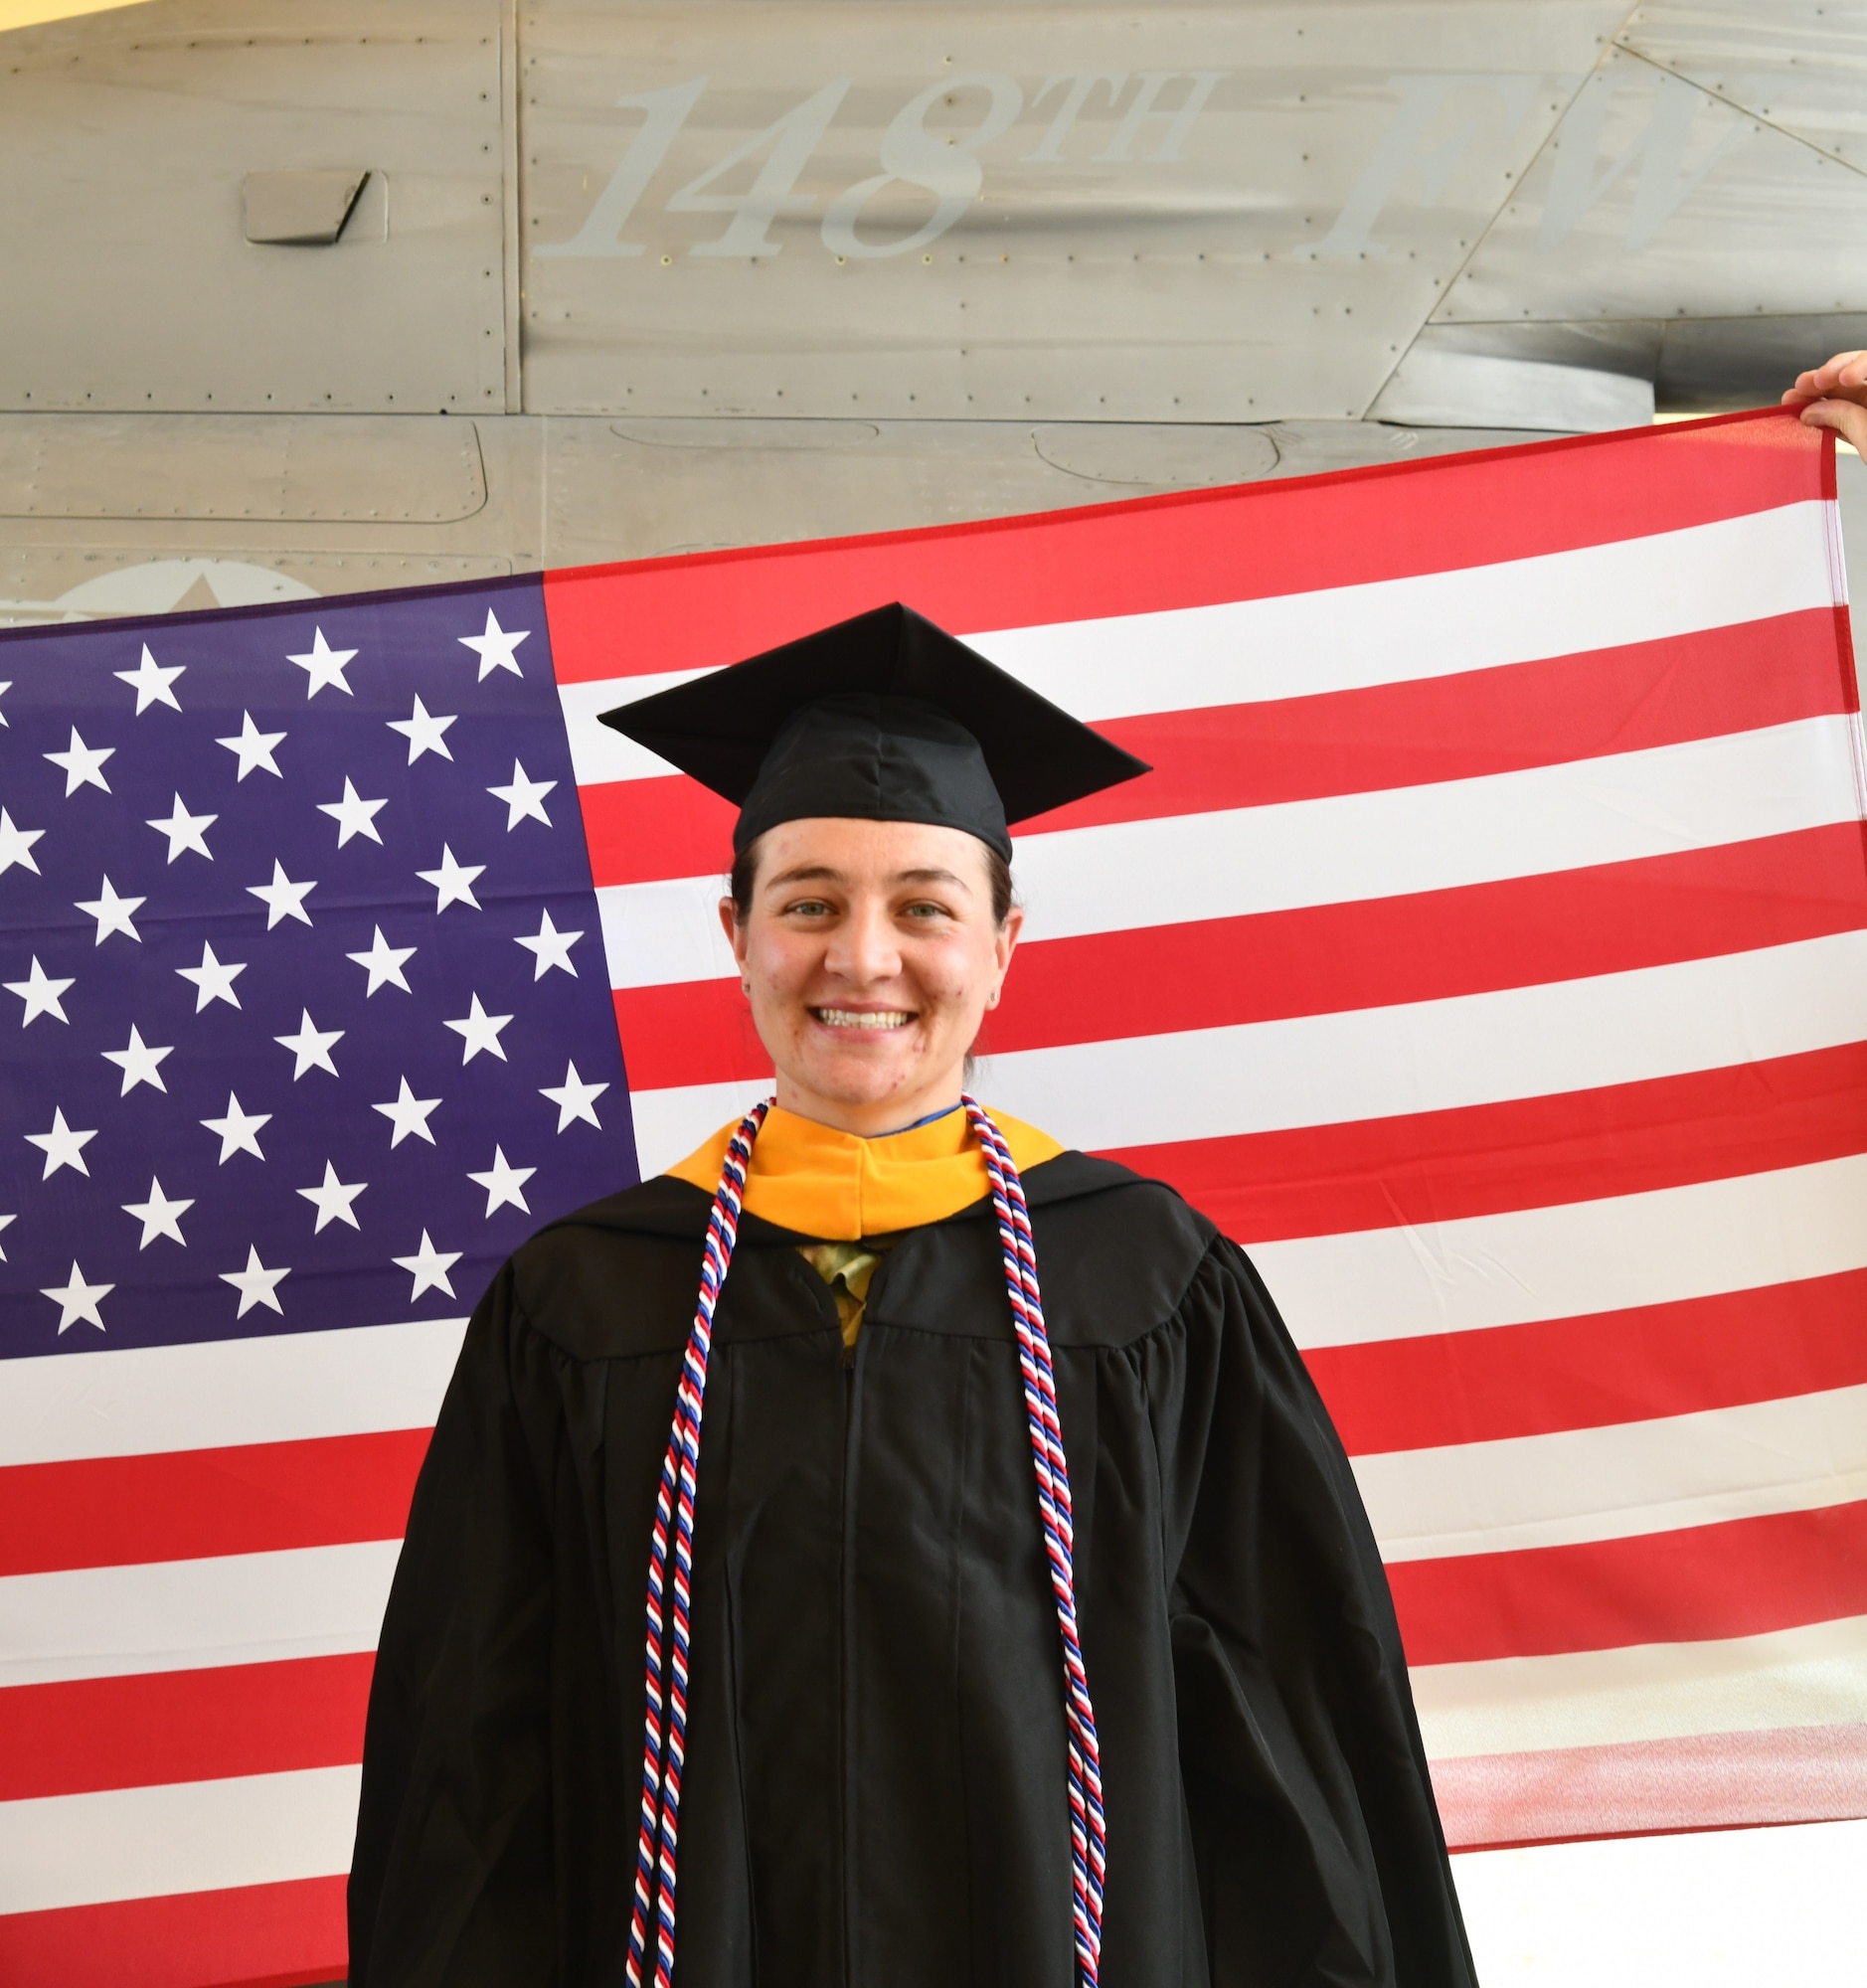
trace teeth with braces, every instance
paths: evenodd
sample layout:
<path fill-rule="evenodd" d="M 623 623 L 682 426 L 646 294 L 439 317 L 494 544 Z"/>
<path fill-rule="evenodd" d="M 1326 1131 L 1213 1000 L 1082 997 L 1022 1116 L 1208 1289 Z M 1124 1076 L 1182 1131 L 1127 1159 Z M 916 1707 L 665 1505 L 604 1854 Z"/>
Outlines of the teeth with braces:
<path fill-rule="evenodd" d="M 817 1008 L 812 1011 L 818 1021 L 832 1028 L 878 1030 L 890 1030 L 902 1028 L 914 1019 L 909 1011 L 884 1011 L 862 1012 L 831 1008 Z"/>

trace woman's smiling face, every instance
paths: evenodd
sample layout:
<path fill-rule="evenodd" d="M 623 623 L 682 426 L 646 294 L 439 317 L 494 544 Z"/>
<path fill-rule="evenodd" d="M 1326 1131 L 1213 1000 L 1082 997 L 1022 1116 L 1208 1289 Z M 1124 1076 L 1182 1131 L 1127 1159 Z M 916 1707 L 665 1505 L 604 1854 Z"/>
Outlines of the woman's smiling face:
<path fill-rule="evenodd" d="M 730 897 L 719 906 L 761 1040 L 774 1061 L 780 1107 L 864 1136 L 891 1131 L 958 1101 L 966 1059 L 985 1013 L 996 1004 L 1023 917 L 1015 907 L 1000 925 L 994 917 L 987 846 L 959 829 L 910 823 L 816 817 L 782 823 L 760 838 L 750 913 L 742 920 Z"/>

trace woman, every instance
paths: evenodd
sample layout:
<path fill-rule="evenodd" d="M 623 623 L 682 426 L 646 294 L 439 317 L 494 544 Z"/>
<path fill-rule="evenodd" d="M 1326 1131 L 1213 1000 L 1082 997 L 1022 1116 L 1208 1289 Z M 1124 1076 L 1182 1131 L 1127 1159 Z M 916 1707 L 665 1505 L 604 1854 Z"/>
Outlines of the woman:
<path fill-rule="evenodd" d="M 678 1988 L 990 1983 L 1022 1988 L 1387 1983 L 1458 1988 L 1473 1979 L 1381 1567 L 1343 1452 L 1272 1303 L 1244 1254 L 1169 1191 L 966 1100 L 965 1059 L 1014 955 L 1007 824 L 1146 769 L 914 614 L 893 606 L 608 716 L 611 723 L 743 804 L 724 923 L 776 1077 L 776 1100 L 670 1171 L 553 1226 L 517 1252 L 475 1313 L 419 1487 L 375 1673 L 350 1907 L 353 1985 L 675 1982 Z"/>

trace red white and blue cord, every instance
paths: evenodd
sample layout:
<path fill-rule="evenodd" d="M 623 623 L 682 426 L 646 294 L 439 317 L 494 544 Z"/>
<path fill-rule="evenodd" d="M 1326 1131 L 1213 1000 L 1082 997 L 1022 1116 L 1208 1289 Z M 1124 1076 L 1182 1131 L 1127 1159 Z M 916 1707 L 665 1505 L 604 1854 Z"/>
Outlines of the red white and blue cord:
<path fill-rule="evenodd" d="M 656 1504 L 647 1587 L 646 1702 L 643 1789 L 627 1975 L 629 1988 L 642 1988 L 648 1921 L 655 1918 L 655 1988 L 671 1988 L 675 1948 L 678 1818 L 686 1724 L 694 1515 L 701 1423 L 715 1308 L 732 1258 L 753 1147 L 770 1104 L 762 1102 L 747 1115 L 730 1141 L 708 1226 L 698 1303 L 686 1351 Z M 961 1100 L 987 1166 L 1019 1355 L 1044 1540 L 1063 1647 L 1073 1869 L 1073 1909 L 1077 1988 L 1097 1988 L 1101 1952 L 1105 1834 L 1098 1737 L 1078 1628 L 1074 1587 L 1072 1508 L 1049 1340 L 1044 1322 L 1028 1209 L 1010 1149 L 986 1110 L 967 1094 Z M 664 1678 L 670 1542 L 673 1551 L 671 1685 Z"/>

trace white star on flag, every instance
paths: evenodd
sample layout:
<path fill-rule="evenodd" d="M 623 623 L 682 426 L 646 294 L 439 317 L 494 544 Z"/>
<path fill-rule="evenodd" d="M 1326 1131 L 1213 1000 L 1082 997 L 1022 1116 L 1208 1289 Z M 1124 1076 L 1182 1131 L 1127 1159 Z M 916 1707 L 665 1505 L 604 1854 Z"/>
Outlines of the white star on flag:
<path fill-rule="evenodd" d="M 389 729 L 406 737 L 410 741 L 408 762 L 411 766 L 424 753 L 430 751 L 450 760 L 453 756 L 443 738 L 444 732 L 456 722 L 455 715 L 430 715 L 419 694 L 415 696 L 412 716 L 406 721 L 387 721 Z"/>
<path fill-rule="evenodd" d="M 47 1180 L 62 1167 L 69 1167 L 88 1177 L 88 1168 L 83 1156 L 83 1148 L 97 1135 L 95 1130 L 78 1130 L 68 1125 L 61 1107 L 55 1107 L 54 1124 L 47 1133 L 24 1135 L 26 1141 L 40 1148 L 46 1155 L 42 1181 Z"/>
<path fill-rule="evenodd" d="M 256 768 L 262 769 L 276 777 L 282 777 L 273 757 L 274 748 L 286 739 L 286 732 L 262 733 L 256 727 L 249 711 L 243 711 L 243 726 L 240 735 L 218 739 L 216 743 L 238 755 L 237 781 L 244 781 L 248 774 Z"/>
<path fill-rule="evenodd" d="M 39 875 L 39 866 L 30 853 L 34 844 L 43 837 L 45 831 L 17 828 L 6 808 L 0 806 L 0 876 L 17 864 Z"/>
<path fill-rule="evenodd" d="M 244 1318 L 250 1309 L 262 1305 L 283 1316 L 283 1309 L 276 1295 L 276 1286 L 290 1272 L 286 1266 L 270 1270 L 261 1264 L 256 1247 L 250 1244 L 248 1263 L 242 1271 L 219 1273 L 220 1280 L 228 1282 L 240 1292 L 241 1300 L 236 1319 Z"/>
<path fill-rule="evenodd" d="M 17 1220 L 17 1215 L 10 1214 L 0 1214 L 0 1232 L 3 1232 Z M 4 1248 L 0 1246 L 0 1263 L 7 1260 Z M 4 690 L 8 686 L 0 685 L 0 690 Z"/>
<path fill-rule="evenodd" d="M 507 1061 L 506 1054 L 499 1042 L 500 1033 L 514 1018 L 510 1015 L 497 1016 L 486 1014 L 476 992 L 472 997 L 469 1014 L 464 1018 L 443 1021 L 445 1027 L 461 1036 L 463 1043 L 462 1066 L 484 1051 L 492 1054 L 502 1061 Z"/>
<path fill-rule="evenodd" d="M 110 1282 L 92 1284 L 85 1281 L 78 1262 L 74 1259 L 67 1285 L 41 1288 L 41 1295 L 60 1303 L 61 1315 L 58 1331 L 62 1335 L 72 1324 L 83 1322 L 104 1330 L 98 1307 L 99 1301 L 116 1287 Z"/>
<path fill-rule="evenodd" d="M 369 1183 L 344 1184 L 339 1180 L 333 1163 L 327 1159 L 324 1180 L 319 1186 L 297 1190 L 298 1195 L 311 1202 L 318 1212 L 314 1233 L 320 1233 L 332 1221 L 341 1222 L 360 1232 L 360 1225 L 354 1213 L 354 1201 L 366 1189 Z"/>
<path fill-rule="evenodd" d="M 382 847 L 382 838 L 374 823 L 374 817 L 387 803 L 386 799 L 368 800 L 358 796 L 351 778 L 345 777 L 343 796 L 337 802 L 318 804 L 318 810 L 332 817 L 339 825 L 339 849 L 343 847 L 354 837 L 360 834 Z"/>
<path fill-rule="evenodd" d="M 73 978 L 58 979 L 46 974 L 35 954 L 31 961 L 29 976 L 26 980 L 0 984 L 5 990 L 22 998 L 24 1005 L 22 1027 L 28 1026 L 41 1015 L 48 1014 L 70 1026 L 62 1004 L 62 996 L 76 984 Z"/>
<path fill-rule="evenodd" d="M 508 670 L 516 676 L 524 675 L 512 652 L 529 637 L 530 630 L 506 631 L 501 628 L 490 608 L 487 613 L 485 628 L 482 635 L 456 638 L 461 644 L 475 651 L 479 658 L 478 680 L 483 682 L 495 668 Z"/>
<path fill-rule="evenodd" d="M 542 804 L 543 799 L 557 784 L 556 780 L 534 781 L 527 776 L 521 762 L 515 756 L 512 781 L 504 786 L 489 786 L 485 791 L 506 803 L 508 810 L 507 833 L 512 832 L 524 819 L 535 819 L 549 828 L 552 824 Z"/>
<path fill-rule="evenodd" d="M 160 667 L 156 664 L 148 647 L 145 643 L 141 649 L 141 658 L 137 670 L 112 672 L 116 678 L 133 688 L 138 693 L 134 716 L 140 717 L 152 703 L 161 703 L 179 712 L 181 708 L 171 687 L 187 666 Z"/>
<path fill-rule="evenodd" d="M 271 930 L 286 916 L 311 926 L 312 921 L 304 909 L 304 898 L 318 886 L 315 881 L 293 883 L 286 877 L 281 863 L 275 859 L 271 884 L 247 888 L 248 894 L 259 899 L 268 909 L 267 929 Z"/>
<path fill-rule="evenodd" d="M 391 984 L 405 992 L 413 992 L 401 968 L 415 955 L 417 948 L 413 946 L 398 948 L 389 945 L 379 925 L 375 927 L 373 945 L 368 951 L 348 953 L 345 957 L 367 969 L 370 976 L 365 997 L 372 996 L 383 984 Z"/>
<path fill-rule="evenodd" d="M 320 626 L 314 629 L 314 643 L 311 651 L 303 654 L 289 654 L 287 660 L 307 671 L 307 702 L 325 688 L 333 685 L 348 695 L 353 695 L 344 673 L 347 666 L 359 652 L 355 649 L 331 650 L 322 634 Z"/>
<path fill-rule="evenodd" d="M 339 1076 L 328 1052 L 347 1033 L 343 1030 L 317 1031 L 307 1010 L 301 1010 L 301 1023 L 297 1035 L 276 1035 L 273 1040 L 280 1046 L 293 1052 L 296 1060 L 293 1076 L 295 1081 L 313 1068 L 323 1070 L 334 1077 Z"/>
<path fill-rule="evenodd" d="M 179 977 L 189 980 L 197 987 L 198 995 L 196 1012 L 201 1013 L 212 1001 L 222 1000 L 239 1009 L 242 1005 L 232 986 L 233 980 L 247 969 L 245 963 L 224 963 L 218 960 L 211 945 L 204 942 L 202 963 L 197 967 L 175 969 Z"/>
<path fill-rule="evenodd" d="M 426 1121 L 441 1100 L 437 1098 L 424 1100 L 414 1097 L 406 1076 L 402 1077 L 398 1098 L 390 1102 L 374 1104 L 373 1108 L 391 1119 L 393 1127 L 392 1149 L 409 1136 L 418 1136 L 431 1145 L 436 1143 Z"/>
<path fill-rule="evenodd" d="M 147 901 L 144 897 L 120 897 L 106 876 L 102 879 L 100 894 L 98 900 L 75 903 L 75 908 L 93 917 L 98 922 L 94 944 L 100 945 L 107 936 L 119 932 L 140 943 L 140 935 L 132 921 L 134 912 Z"/>
<path fill-rule="evenodd" d="M 186 1247 L 186 1242 L 179 1226 L 179 1217 L 195 1205 L 194 1198 L 171 1199 L 164 1194 L 158 1179 L 152 1176 L 148 1197 L 142 1204 L 120 1204 L 123 1211 L 143 1224 L 139 1249 L 146 1249 L 154 1240 L 167 1238 Z"/>
<path fill-rule="evenodd" d="M 198 1121 L 207 1129 L 219 1135 L 222 1141 L 219 1164 L 224 1165 L 235 1153 L 245 1151 L 263 1161 L 264 1157 L 256 1138 L 257 1130 L 270 1121 L 271 1113 L 251 1114 L 245 1111 L 236 1094 L 230 1091 L 227 1113 L 219 1118 L 205 1118 Z"/>
<path fill-rule="evenodd" d="M 2 696 L 13 687 L 11 680 L 0 681 L 0 696 Z M 0 728 L 8 728 L 9 723 L 4 714 L 0 712 Z"/>
<path fill-rule="evenodd" d="M 102 763 L 114 754 L 115 747 L 94 748 L 86 746 L 75 725 L 71 730 L 70 747 L 65 751 L 43 753 L 45 759 L 65 770 L 67 777 L 65 796 L 70 799 L 82 785 L 93 785 L 107 794 L 111 791 L 101 771 Z"/>
<path fill-rule="evenodd" d="M 523 1185 L 538 1170 L 533 1167 L 515 1168 L 508 1163 L 501 1147 L 496 1145 L 492 1166 L 484 1172 L 469 1172 L 466 1178 L 487 1191 L 486 1219 L 490 1219 L 500 1206 L 510 1205 L 527 1214 L 531 1212 L 522 1192 Z"/>
<path fill-rule="evenodd" d="M 136 1026 L 132 1025 L 127 1046 L 122 1051 L 101 1051 L 103 1059 L 116 1065 L 123 1073 L 120 1096 L 126 1095 L 137 1083 L 146 1083 L 166 1093 L 166 1085 L 159 1072 L 159 1064 L 173 1053 L 173 1047 L 156 1047 L 144 1043 Z"/>
<path fill-rule="evenodd" d="M 452 1299 L 455 1295 L 447 1273 L 463 1252 L 458 1251 L 444 1252 L 436 1250 L 424 1228 L 419 1250 L 411 1255 L 392 1258 L 397 1265 L 413 1274 L 414 1282 L 410 1302 L 414 1303 L 428 1289 L 439 1289 Z"/>
<path fill-rule="evenodd" d="M 535 958 L 535 981 L 542 978 L 549 969 L 560 968 L 577 978 L 577 970 L 569 956 L 570 947 L 585 935 L 582 930 L 562 931 L 555 927 L 549 912 L 546 909 L 541 914 L 541 927 L 536 935 L 517 935 L 514 942 L 533 953 Z"/>
<path fill-rule="evenodd" d="M 580 1078 L 574 1061 L 568 1061 L 564 1085 L 554 1087 L 541 1087 L 540 1094 L 558 1105 L 560 1114 L 557 1130 L 561 1135 L 574 1121 L 585 1120 L 600 1131 L 600 1123 L 594 1108 L 594 1100 L 610 1086 L 606 1081 L 592 1083 Z"/>
<path fill-rule="evenodd" d="M 177 792 L 174 796 L 172 813 L 169 818 L 155 818 L 148 820 L 147 825 L 169 837 L 168 863 L 173 864 L 182 853 L 196 852 L 213 861 L 212 854 L 205 841 L 205 829 L 219 819 L 217 814 L 190 815 Z"/>
<path fill-rule="evenodd" d="M 476 910 L 481 909 L 471 887 L 487 866 L 461 866 L 454 860 L 449 845 L 443 844 L 441 865 L 433 870 L 416 873 L 420 880 L 435 888 L 437 893 L 436 914 L 454 903 L 463 903 Z"/>

